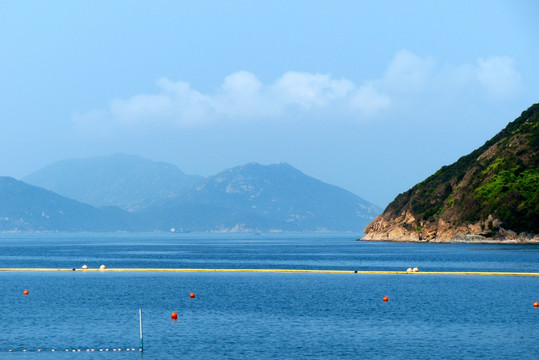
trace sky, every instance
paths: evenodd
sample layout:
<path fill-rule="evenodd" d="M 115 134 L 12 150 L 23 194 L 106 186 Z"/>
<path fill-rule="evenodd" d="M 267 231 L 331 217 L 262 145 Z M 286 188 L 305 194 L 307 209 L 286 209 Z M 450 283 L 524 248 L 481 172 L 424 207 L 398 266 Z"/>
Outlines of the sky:
<path fill-rule="evenodd" d="M 530 0 L 332 1 L 48 1 L 0 2 L 0 175 L 21 178 L 55 161 L 125 153 L 174 164 L 187 174 L 210 176 L 228 168 L 252 162 L 267 164 L 286 162 L 310 176 L 345 189 L 381 207 L 446 164 L 451 164 L 487 141 L 539 99 L 539 2 Z"/>

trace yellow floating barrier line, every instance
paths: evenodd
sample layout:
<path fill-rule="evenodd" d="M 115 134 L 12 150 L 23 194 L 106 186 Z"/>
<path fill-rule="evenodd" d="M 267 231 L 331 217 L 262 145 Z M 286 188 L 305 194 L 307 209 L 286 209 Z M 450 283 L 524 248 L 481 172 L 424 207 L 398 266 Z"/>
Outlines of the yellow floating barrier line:
<path fill-rule="evenodd" d="M 194 268 L 113 268 L 101 269 L 97 268 L 93 269 L 68 269 L 46 268 L 0 268 L 0 271 L 21 271 L 44 272 L 68 271 L 91 272 L 246 272 L 269 273 L 317 273 L 340 274 L 375 274 L 398 275 L 471 275 L 494 276 L 539 276 L 539 272 L 500 272 L 456 271 L 428 271 L 414 272 L 402 271 L 380 270 L 322 270 L 300 269 L 216 269 Z"/>

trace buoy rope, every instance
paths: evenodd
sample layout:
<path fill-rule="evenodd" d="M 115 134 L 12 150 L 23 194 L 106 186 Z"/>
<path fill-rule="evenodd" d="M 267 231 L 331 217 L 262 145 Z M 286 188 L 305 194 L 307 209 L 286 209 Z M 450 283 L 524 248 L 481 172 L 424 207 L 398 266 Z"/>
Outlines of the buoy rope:
<path fill-rule="evenodd" d="M 122 351 L 131 352 L 141 352 L 143 348 L 121 347 L 111 347 L 107 348 L 74 348 L 76 349 L 68 348 L 63 348 L 39 349 L 41 348 L 35 349 L 12 349 L 0 351 L 1 352 L 14 353 L 18 352 L 27 353 L 36 353 L 55 352 L 59 353 L 72 352 L 124 352 Z"/>
<path fill-rule="evenodd" d="M 415 272 L 403 271 L 381 270 L 322 270 L 300 269 L 215 269 L 193 268 L 128 268 L 86 269 L 66 269 L 44 268 L 0 268 L 0 271 L 20 271 L 43 272 L 60 271 L 105 272 L 247 272 L 270 273 L 317 273 L 340 274 L 376 274 L 399 275 L 473 275 L 496 276 L 539 276 L 539 272 L 500 272 L 478 271 L 423 271 Z"/>

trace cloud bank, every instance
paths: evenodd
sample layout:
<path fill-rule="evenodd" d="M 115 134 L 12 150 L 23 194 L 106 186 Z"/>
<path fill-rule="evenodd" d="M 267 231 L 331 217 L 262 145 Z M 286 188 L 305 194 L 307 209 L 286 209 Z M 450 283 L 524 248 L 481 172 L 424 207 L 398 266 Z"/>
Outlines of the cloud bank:
<path fill-rule="evenodd" d="M 479 81 L 487 91 L 489 97 L 496 99 L 504 99 L 511 96 L 519 91 L 521 87 L 521 77 L 515 68 L 513 59 L 508 57 L 493 57 L 485 59 L 478 59 L 477 70 L 476 74 Z"/>
<path fill-rule="evenodd" d="M 521 90 L 521 79 L 512 58 L 496 56 L 477 60 L 476 64 L 441 65 L 433 58 L 419 56 L 403 49 L 395 55 L 381 76 L 366 80 L 358 84 L 348 79 L 335 77 L 330 74 L 309 73 L 292 71 L 286 72 L 272 83 L 264 84 L 252 72 L 240 71 L 228 75 L 217 89 L 210 93 L 202 93 L 183 81 L 174 81 L 164 77 L 156 81 L 158 92 L 147 94 L 141 94 L 112 100 L 106 109 L 93 111 L 75 116 L 76 123 L 89 127 L 100 121 L 102 126 L 137 127 L 157 126 L 164 127 L 203 127 L 216 122 L 231 121 L 269 121 L 291 117 L 308 119 L 319 118 L 319 114 L 331 114 L 331 118 L 339 118 L 351 121 L 372 120 L 388 111 L 397 111 L 408 102 L 419 104 L 440 96 L 456 96 L 465 91 L 473 91 L 476 96 L 498 101 L 512 97 Z"/>

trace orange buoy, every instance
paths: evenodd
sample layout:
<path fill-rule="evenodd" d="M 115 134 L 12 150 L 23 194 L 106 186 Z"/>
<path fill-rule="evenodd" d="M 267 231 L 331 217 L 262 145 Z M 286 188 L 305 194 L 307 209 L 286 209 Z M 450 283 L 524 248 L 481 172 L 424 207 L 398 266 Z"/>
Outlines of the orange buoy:
<path fill-rule="evenodd" d="M 29 291 L 25 289 L 23 292 L 24 295 L 28 295 L 29 293 Z"/>
<path fill-rule="evenodd" d="M 179 315 L 175 312 L 172 312 L 171 317 L 172 320 L 177 320 L 178 316 Z"/>
<path fill-rule="evenodd" d="M 388 301 L 388 297 L 386 296 L 384 296 L 383 299 L 384 302 L 387 302 Z"/>
<path fill-rule="evenodd" d="M 195 293 L 193 292 L 190 293 L 190 298 L 195 298 Z"/>
<path fill-rule="evenodd" d="M 538 306 L 539 308 L 539 303 L 537 300 L 535 303 L 534 301 L 533 307 L 537 308 Z"/>

